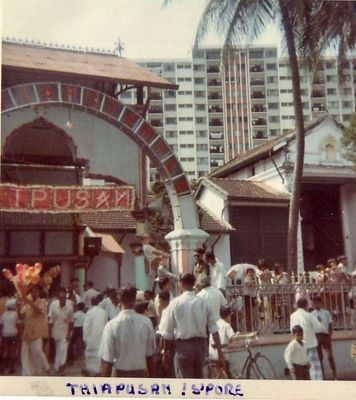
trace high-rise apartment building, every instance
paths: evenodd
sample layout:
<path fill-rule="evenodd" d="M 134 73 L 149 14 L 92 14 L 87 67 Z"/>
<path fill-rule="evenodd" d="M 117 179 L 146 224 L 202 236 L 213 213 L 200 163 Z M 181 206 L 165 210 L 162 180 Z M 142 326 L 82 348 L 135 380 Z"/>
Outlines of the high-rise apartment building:
<path fill-rule="evenodd" d="M 179 85 L 178 92 L 156 90 L 152 92 L 148 116 L 151 123 L 164 136 L 179 158 L 189 179 L 200 178 L 237 155 L 257 146 L 294 127 L 294 114 L 291 76 L 287 58 L 279 58 L 277 48 L 273 46 L 260 47 L 250 46 L 246 48 L 237 48 L 231 55 L 223 56 L 220 48 L 198 48 L 193 50 L 192 59 L 180 60 L 139 60 L 141 64 L 170 81 Z M 346 125 L 355 109 L 356 79 L 356 58 L 351 58 L 349 64 L 344 71 L 345 78 L 342 84 L 338 81 L 336 59 L 326 58 L 320 62 L 316 72 L 312 73 L 305 69 L 301 69 L 301 87 L 305 121 L 307 121 L 326 111 Z M 131 102 L 132 95 L 129 91 L 122 94 L 120 98 L 124 101 Z M 152 170 L 151 179 L 157 179 L 156 172 Z"/>

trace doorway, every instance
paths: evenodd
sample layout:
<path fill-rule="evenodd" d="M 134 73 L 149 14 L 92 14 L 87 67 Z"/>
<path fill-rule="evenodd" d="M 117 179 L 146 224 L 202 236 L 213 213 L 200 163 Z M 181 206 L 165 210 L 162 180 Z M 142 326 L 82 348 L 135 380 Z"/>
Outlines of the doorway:
<path fill-rule="evenodd" d="M 332 257 L 336 257 L 344 252 L 341 217 L 340 204 L 340 187 L 336 184 L 317 184 L 305 183 L 302 188 L 301 201 L 302 232 L 304 263 L 304 267 L 306 271 L 310 271 L 315 270 L 315 266 L 319 264 L 325 264 L 327 259 Z"/>

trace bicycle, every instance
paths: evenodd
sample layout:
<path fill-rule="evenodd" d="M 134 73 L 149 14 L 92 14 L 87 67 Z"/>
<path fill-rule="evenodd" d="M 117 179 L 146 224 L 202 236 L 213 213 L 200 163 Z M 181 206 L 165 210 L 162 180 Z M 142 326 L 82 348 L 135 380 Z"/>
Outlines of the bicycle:
<path fill-rule="evenodd" d="M 223 370 L 219 365 L 218 361 L 208 359 L 205 366 L 206 378 L 215 379 L 239 379 L 243 378 L 250 379 L 278 379 L 272 363 L 268 358 L 268 357 L 258 352 L 254 355 L 251 349 L 253 341 L 257 340 L 258 334 L 257 332 L 253 332 L 245 335 L 237 335 L 232 338 L 232 343 L 222 351 L 226 354 L 237 352 L 244 348 L 247 351 L 248 355 L 240 372 L 235 377 L 232 374 L 228 365 L 227 371 Z M 244 341 L 244 346 L 241 346 L 241 341 Z"/>

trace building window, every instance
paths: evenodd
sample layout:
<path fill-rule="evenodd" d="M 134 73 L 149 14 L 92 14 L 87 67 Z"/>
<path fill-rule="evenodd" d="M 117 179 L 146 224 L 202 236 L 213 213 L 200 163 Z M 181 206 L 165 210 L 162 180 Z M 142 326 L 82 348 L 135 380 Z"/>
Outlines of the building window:
<path fill-rule="evenodd" d="M 273 109 L 278 109 L 279 107 L 279 103 L 268 103 L 268 109 L 272 110 Z"/>
<path fill-rule="evenodd" d="M 199 124 L 205 124 L 206 122 L 206 118 L 201 117 L 197 117 L 196 119 L 196 123 Z"/>
<path fill-rule="evenodd" d="M 326 160 L 329 161 L 334 162 L 336 159 L 336 151 L 335 147 L 331 144 L 327 144 L 325 147 L 325 152 Z"/>
<path fill-rule="evenodd" d="M 175 124 L 177 123 L 177 119 L 175 118 L 171 118 L 169 117 L 165 119 L 166 124 Z"/>
<path fill-rule="evenodd" d="M 168 138 L 176 138 L 177 136 L 177 132 L 175 131 L 166 131 L 165 133 L 165 137 Z"/>
<path fill-rule="evenodd" d="M 165 111 L 176 111 L 176 105 L 174 104 L 166 104 L 165 107 Z"/>
<path fill-rule="evenodd" d="M 207 151 L 208 149 L 208 145 L 206 144 L 197 144 L 196 147 L 197 150 L 203 151 Z"/>
<path fill-rule="evenodd" d="M 206 109 L 206 105 L 204 104 L 196 104 L 196 110 L 199 111 L 205 111 Z"/>
<path fill-rule="evenodd" d="M 197 84 L 204 84 L 205 82 L 205 78 L 194 78 L 194 83 Z"/>
<path fill-rule="evenodd" d="M 277 68 L 277 64 L 275 63 L 267 63 L 266 66 L 267 70 L 276 70 Z"/>
<path fill-rule="evenodd" d="M 198 137 L 204 138 L 207 137 L 207 131 L 202 130 L 199 130 L 199 132 L 198 130 L 196 134 L 197 136 Z"/>

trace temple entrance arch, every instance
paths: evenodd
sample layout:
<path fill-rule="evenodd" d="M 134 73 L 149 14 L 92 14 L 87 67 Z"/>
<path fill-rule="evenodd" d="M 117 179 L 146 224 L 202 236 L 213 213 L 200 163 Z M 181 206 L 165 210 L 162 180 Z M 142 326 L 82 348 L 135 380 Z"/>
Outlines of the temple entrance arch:
<path fill-rule="evenodd" d="M 180 271 L 189 270 L 192 262 L 192 253 L 195 247 L 205 241 L 208 235 L 199 228 L 199 221 L 195 202 L 190 191 L 189 183 L 177 159 L 168 144 L 141 115 L 128 106 L 116 99 L 102 92 L 85 87 L 61 82 L 41 82 L 9 87 L 2 91 L 2 116 L 30 107 L 64 107 L 93 114 L 98 118 L 103 120 L 115 127 L 138 145 L 149 158 L 157 169 L 162 177 L 169 196 L 173 212 L 174 224 L 174 231 L 165 236 L 171 245 L 173 266 Z"/>

